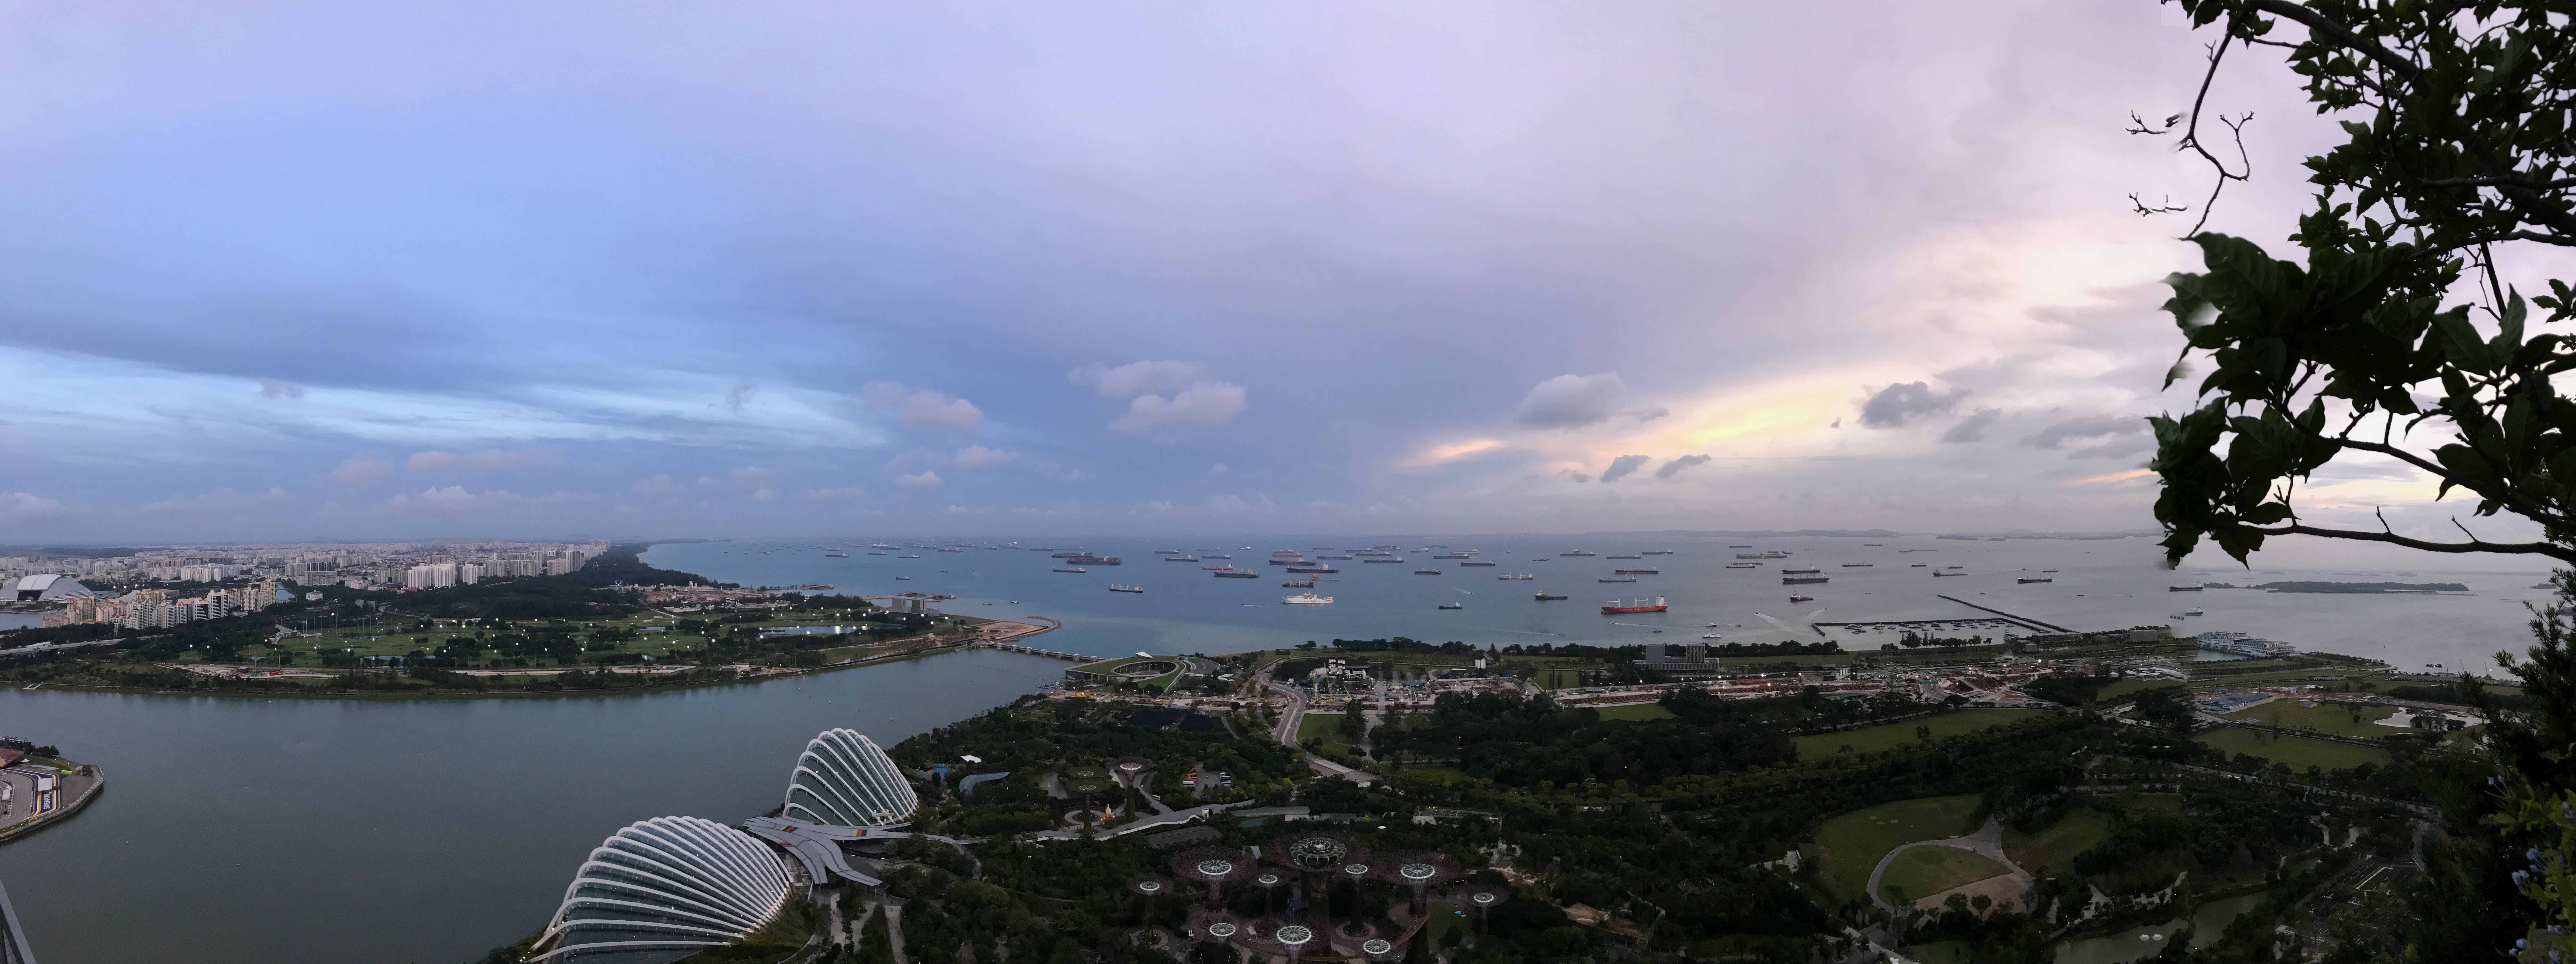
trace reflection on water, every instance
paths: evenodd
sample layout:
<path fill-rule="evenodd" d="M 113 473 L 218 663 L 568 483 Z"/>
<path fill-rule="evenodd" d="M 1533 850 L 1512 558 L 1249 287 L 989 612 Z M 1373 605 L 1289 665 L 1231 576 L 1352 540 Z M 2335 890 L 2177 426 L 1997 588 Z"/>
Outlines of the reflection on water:
<path fill-rule="evenodd" d="M 109 773 L 109 789 L 69 822 L 0 847 L 0 873 L 40 959 L 52 964 L 185 961 L 212 964 L 461 963 L 535 931 L 555 907 L 582 857 L 617 827 L 658 815 L 694 815 L 731 823 L 775 807 L 804 741 L 826 727 L 851 726 L 886 744 L 981 712 L 1061 676 L 1062 662 L 985 650 L 762 683 L 640 695 L 536 699 L 360 701 L 155 696 L 0 690 L 0 733 L 56 744 Z"/>
<path fill-rule="evenodd" d="M 2178 919 L 2159 925 L 2132 929 L 2107 936 L 2058 944 L 2054 958 L 2055 964 L 2126 964 L 2162 953 L 2170 944 L 2172 936 L 2181 929 L 2182 921 Z M 2220 937 L 2225 927 L 2240 915 L 2260 905 L 2267 896 L 2266 891 L 2203 903 L 2197 908 L 2190 920 L 2194 930 L 2189 946 L 2194 949 L 2208 946 Z"/>

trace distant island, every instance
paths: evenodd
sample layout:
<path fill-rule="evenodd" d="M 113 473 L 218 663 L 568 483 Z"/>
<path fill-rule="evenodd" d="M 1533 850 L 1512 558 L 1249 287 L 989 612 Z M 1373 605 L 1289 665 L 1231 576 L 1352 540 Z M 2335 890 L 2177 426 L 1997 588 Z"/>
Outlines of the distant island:
<path fill-rule="evenodd" d="M 2463 592 L 2470 591 L 2465 584 L 2455 583 L 2336 582 L 2325 581 L 2283 581 L 2244 586 L 2227 583 L 2205 583 L 2203 588 L 2218 589 L 2254 589 L 2282 593 L 2338 593 L 2355 594 L 2400 593 Z"/>

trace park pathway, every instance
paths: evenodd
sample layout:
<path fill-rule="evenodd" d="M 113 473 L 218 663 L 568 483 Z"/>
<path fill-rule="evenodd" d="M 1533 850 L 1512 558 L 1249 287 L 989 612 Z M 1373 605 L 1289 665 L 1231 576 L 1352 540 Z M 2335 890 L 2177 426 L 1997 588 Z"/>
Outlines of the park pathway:
<path fill-rule="evenodd" d="M 1882 911 L 1893 912 L 1898 909 L 1883 898 L 1881 891 L 1882 877 L 1897 856 L 1915 847 L 1942 846 L 1969 851 L 1991 859 L 2004 866 L 2026 891 L 2035 879 L 2007 857 L 2002 844 L 2003 827 L 1999 818 L 1991 816 L 1982 827 L 1968 835 L 1929 841 L 1919 841 L 1898 846 L 1885 855 L 1872 870 L 1867 884 L 1870 901 Z"/>

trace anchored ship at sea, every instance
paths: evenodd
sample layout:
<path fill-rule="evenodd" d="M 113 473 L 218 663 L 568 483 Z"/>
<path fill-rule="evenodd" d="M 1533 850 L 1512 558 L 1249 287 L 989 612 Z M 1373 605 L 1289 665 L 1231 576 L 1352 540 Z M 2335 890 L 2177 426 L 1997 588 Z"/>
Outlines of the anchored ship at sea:
<path fill-rule="evenodd" d="M 1829 583 L 1829 577 L 1818 575 L 1789 575 L 1782 578 L 1783 585 L 1820 584 Z"/>
<path fill-rule="evenodd" d="M 1668 609 L 1665 598 L 1658 596 L 1650 602 L 1644 599 L 1632 600 L 1616 600 L 1602 606 L 1600 611 L 1604 614 L 1618 614 L 1652 612 L 1662 612 Z"/>
<path fill-rule="evenodd" d="M 1108 588 L 1113 592 L 1136 593 L 1140 594 L 1145 591 L 1140 587 L 1131 585 L 1110 584 Z"/>
<path fill-rule="evenodd" d="M 1330 604 L 1334 601 L 1332 597 L 1324 597 L 1318 596 L 1311 592 L 1307 592 L 1295 596 L 1283 597 L 1281 603 L 1292 605 L 1319 605 Z"/>

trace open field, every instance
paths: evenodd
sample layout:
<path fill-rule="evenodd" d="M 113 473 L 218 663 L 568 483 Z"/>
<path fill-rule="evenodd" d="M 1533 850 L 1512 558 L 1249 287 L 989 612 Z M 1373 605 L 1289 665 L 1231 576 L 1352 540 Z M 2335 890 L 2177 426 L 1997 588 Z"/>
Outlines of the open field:
<path fill-rule="evenodd" d="M 1325 749 L 1339 753 L 1357 753 L 1359 748 L 1347 742 L 1340 729 L 1341 722 L 1344 718 L 1342 714 L 1334 713 L 1310 712 L 1299 721 L 1297 737 L 1301 744 L 1309 738 L 1320 738 Z"/>
<path fill-rule="evenodd" d="M 1910 903 L 1973 882 L 2008 873 L 2002 864 L 1978 854 L 1957 848 L 1927 846 L 1913 848 L 1895 856 L 1881 880 L 1882 897 L 1896 904 Z"/>
<path fill-rule="evenodd" d="M 1823 861 L 1823 875 L 1831 891 L 1852 900 L 1865 899 L 1869 873 L 1886 853 L 1905 843 L 1951 837 L 1973 832 L 1982 797 L 1973 794 L 1900 801 L 1876 806 L 1831 818 L 1819 828 L 1813 848 Z"/>
<path fill-rule="evenodd" d="M 2033 833 L 2023 833 L 2007 826 L 2004 832 L 2005 853 L 2018 865 L 2036 875 L 2066 871 L 2074 857 L 2094 847 L 2107 838 L 2111 830 L 2111 819 L 2103 813 L 2088 809 L 2077 809 L 2050 826 Z"/>
<path fill-rule="evenodd" d="M 2158 688 L 2183 685 L 2183 681 L 2158 678 L 2129 678 L 2114 682 L 2100 691 L 2095 700 L 2096 704 L 2107 705 L 2119 703 L 2138 692 Z"/>
<path fill-rule="evenodd" d="M 1913 742 L 1918 738 L 1918 728 L 1928 727 L 1934 739 L 1970 733 L 2030 718 L 2051 711 L 2014 708 L 1973 708 L 1934 716 L 1844 731 L 1794 737 L 1800 760 L 1817 760 L 1842 752 L 1842 747 L 1849 746 L 1854 753 L 1875 753 Z"/>
<path fill-rule="evenodd" d="M 1603 720 L 1646 720 L 1674 718 L 1674 714 L 1657 703 L 1639 703 L 1595 708 Z"/>
<path fill-rule="evenodd" d="M 2312 707 L 2301 707 L 2297 700 L 2285 698 L 2226 714 L 2225 718 L 2273 726 L 2337 735 L 2374 739 L 2406 732 L 2403 728 L 2383 726 L 2375 722 L 2394 715 L 2397 708 L 2365 704 L 2321 703 Z"/>
<path fill-rule="evenodd" d="M 2216 728 L 2195 737 L 2198 742 L 2224 751 L 2230 755 L 2249 754 L 2285 764 L 2295 771 L 2303 771 L 2311 765 L 2330 770 L 2350 768 L 2366 762 L 2383 768 L 2392 762 L 2385 752 L 2376 748 L 2293 736 L 2276 736 L 2235 728 Z"/>

